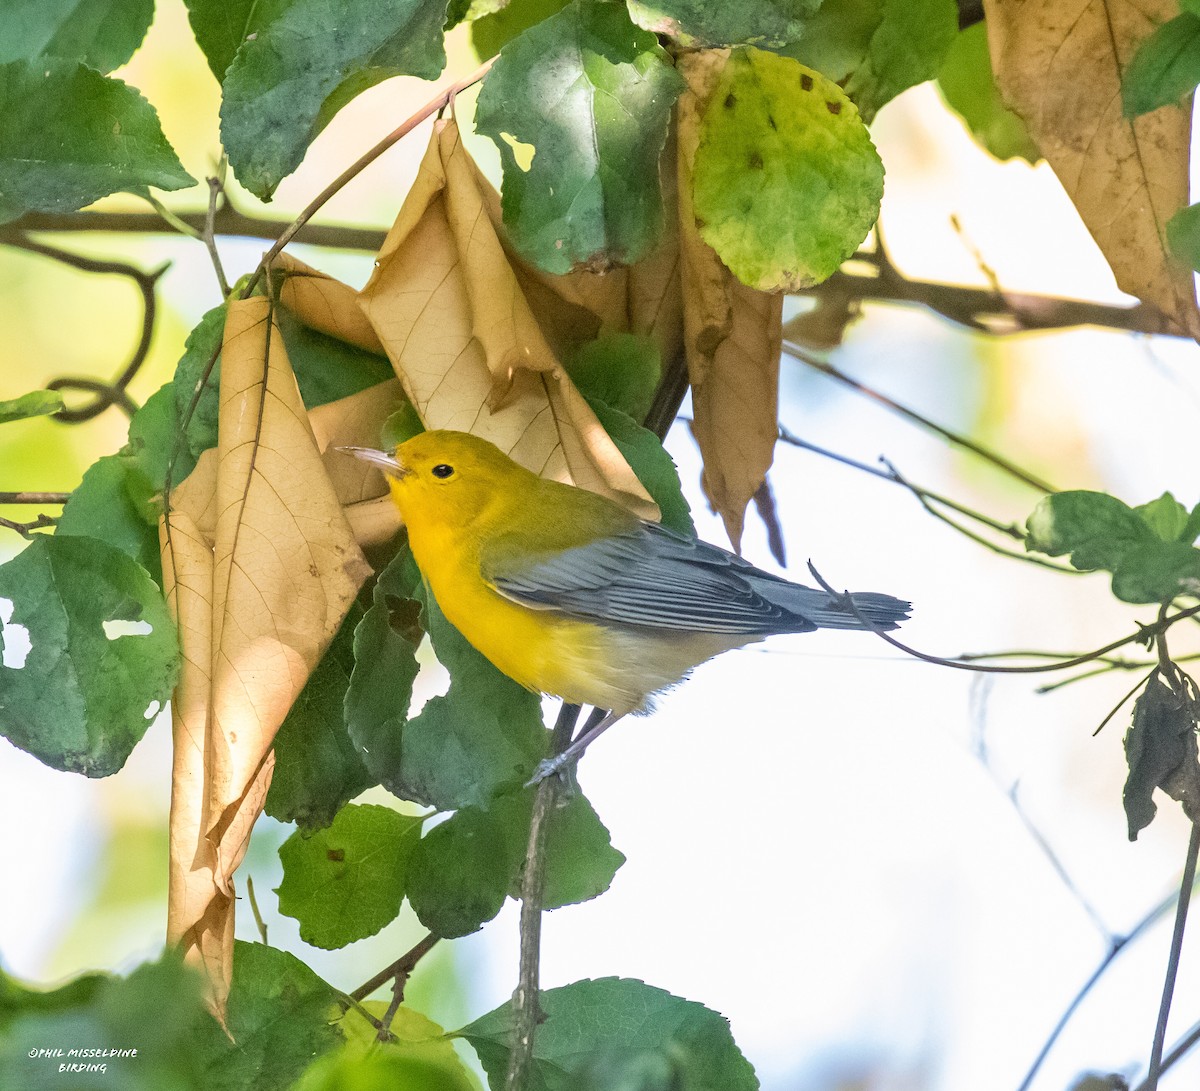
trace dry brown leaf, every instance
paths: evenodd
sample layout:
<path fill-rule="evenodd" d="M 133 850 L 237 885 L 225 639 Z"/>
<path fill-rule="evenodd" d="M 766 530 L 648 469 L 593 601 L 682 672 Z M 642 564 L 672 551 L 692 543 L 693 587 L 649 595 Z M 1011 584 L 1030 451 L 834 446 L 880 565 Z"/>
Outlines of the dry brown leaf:
<path fill-rule="evenodd" d="M 176 491 L 161 534 L 167 595 L 179 628 L 185 666 L 172 706 L 177 748 L 173 780 L 168 935 L 207 973 L 210 1002 L 220 1016 L 228 990 L 233 929 L 233 878 L 271 782 L 274 734 L 331 640 L 368 572 L 326 473 L 267 299 L 255 298 L 230 303 L 223 342 L 218 449 L 201 475 Z M 207 535 L 203 530 L 215 505 L 216 519 Z"/>
<path fill-rule="evenodd" d="M 284 251 L 275 258 L 272 267 L 272 282 L 278 286 L 280 301 L 304 324 L 323 333 L 382 356 L 384 349 L 358 303 L 358 292 L 349 286 L 293 257 Z"/>
<path fill-rule="evenodd" d="M 1173 330 L 1196 338 L 1200 331 L 1192 271 L 1168 255 L 1164 228 L 1171 217 L 1188 203 L 1191 97 L 1181 106 L 1167 106 L 1129 122 L 1122 114 L 1120 78 L 1140 44 L 1158 25 L 1178 14 L 1178 0 L 984 0 L 990 50 L 999 85 L 1008 105 L 1024 119 L 1037 145 L 1054 170 L 1114 272 L 1119 288 L 1160 309 Z"/>
<path fill-rule="evenodd" d="M 777 433 L 779 365 L 782 335 L 782 296 L 757 291 L 740 283 L 698 234 L 693 207 L 691 178 L 703 108 L 718 80 L 729 50 L 708 50 L 680 56 L 678 66 L 688 85 L 677 103 L 678 180 L 684 337 L 693 398 L 694 432 L 704 460 L 703 486 L 711 503 L 721 516 L 732 544 L 739 549 L 746 507 L 763 482 L 772 461 Z"/>
<path fill-rule="evenodd" d="M 438 122 L 422 166 L 380 253 L 376 270 L 359 300 L 426 427 L 464 430 L 488 439 L 533 471 L 607 495 L 645 518 L 658 518 L 657 508 L 559 363 L 535 319 L 487 213 L 476 170 L 451 119 Z"/>

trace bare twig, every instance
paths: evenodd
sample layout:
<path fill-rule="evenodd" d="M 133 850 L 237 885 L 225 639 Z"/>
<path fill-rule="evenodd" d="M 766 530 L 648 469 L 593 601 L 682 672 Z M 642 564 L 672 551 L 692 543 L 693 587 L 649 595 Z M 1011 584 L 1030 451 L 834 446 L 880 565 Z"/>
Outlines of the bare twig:
<path fill-rule="evenodd" d="M 1053 1047 L 1077 1010 L 1119 954 L 1136 941 L 1168 913 L 1178 900 L 1178 896 L 1173 890 L 1144 916 L 1123 936 L 1111 938 L 1107 951 L 1091 975 L 1087 978 L 1062 1014 L 1043 1045 L 1017 1091 L 1027 1091 Z M 1148 1091 L 1147 1085 L 1140 1085 L 1137 1091 Z"/>
<path fill-rule="evenodd" d="M 209 253 L 223 300 L 229 296 L 230 288 L 224 272 L 216 242 L 215 224 L 218 205 L 224 193 L 223 180 L 226 158 L 223 155 L 217 176 L 206 178 L 209 189 L 209 202 L 201 237 Z"/>
<path fill-rule="evenodd" d="M 156 284 L 168 266 L 147 272 L 126 263 L 93 259 L 33 240 L 10 227 L 0 230 L 0 242 L 62 263 L 85 272 L 122 275 L 131 279 L 142 293 L 143 309 L 141 335 L 129 361 L 119 375 L 108 384 L 90 378 L 67 376 L 56 378 L 45 385 L 52 390 L 81 390 L 97 395 L 92 402 L 74 409 L 64 408 L 53 415 L 55 419 L 67 423 L 80 423 L 94 418 L 112 405 L 116 405 L 130 415 L 138 408 L 126 392 L 126 388 L 143 365 L 148 354 L 156 318 Z"/>
<path fill-rule="evenodd" d="M 71 494 L 67 492 L 53 492 L 17 491 L 15 492 L 0 492 L 0 504 L 65 504 Z"/>
<path fill-rule="evenodd" d="M 34 531 L 55 526 L 58 522 L 58 518 L 39 513 L 37 517 L 33 520 L 22 522 L 0 517 L 0 526 L 18 533 L 24 538 L 30 541 L 34 536 Z"/>
<path fill-rule="evenodd" d="M 919 651 L 899 641 L 866 618 L 848 593 L 835 591 L 809 561 L 808 567 L 815 580 L 827 593 L 838 598 L 861 623 L 864 629 L 872 632 L 882 640 L 917 659 L 953 669 L 988 673 L 1036 674 L 1066 669 L 1093 662 L 1128 644 L 1142 642 L 1167 630 L 1175 623 L 1200 614 L 1200 605 L 1182 610 L 1141 628 L 1135 633 L 1081 656 L 1045 665 L 1017 666 L 1009 667 L 965 662 L 962 657 L 952 659 L 936 656 Z"/>
<path fill-rule="evenodd" d="M 1182 1036 L 1172 1049 L 1164 1058 L 1160 1067 L 1159 1074 L 1166 1072 L 1195 1046 L 1200 1040 L 1200 1022 L 1197 1022 Z M 1142 1082 L 1138 1084 L 1134 1091 L 1151 1091 L 1151 1085 L 1148 1078 Z"/>
<path fill-rule="evenodd" d="M 405 982 L 423 957 L 439 942 L 440 937 L 431 932 L 398 959 L 348 994 L 352 998 L 359 1001 L 364 1000 L 382 985 L 389 981 L 403 977 Z"/>
<path fill-rule="evenodd" d="M 513 996 L 513 1037 L 504 1086 L 505 1091 L 525 1091 L 529 1069 L 532 1062 L 536 1028 L 541 1018 L 539 1003 L 539 971 L 542 904 L 545 881 L 545 860 L 544 856 L 545 824 L 555 805 L 560 783 L 559 776 L 544 777 L 537 786 L 531 818 L 527 850 L 521 880 L 520 957 L 519 981 Z M 563 703 L 555 726 L 551 746 L 551 756 L 561 753 L 568 746 L 580 712 L 579 706 Z"/>
<path fill-rule="evenodd" d="M 833 379 L 951 443 L 972 453 L 1025 484 L 1043 493 L 1053 493 L 1057 490 L 998 454 L 970 439 L 960 435 L 859 381 L 820 359 L 801 346 L 784 340 L 783 351 L 810 368 Z"/>
<path fill-rule="evenodd" d="M 1193 823 L 1190 836 L 1178 900 L 1167 969 L 1164 979 L 1161 1003 L 1153 1041 L 1147 1076 L 1144 1082 L 1147 1091 L 1157 1091 L 1161 1070 L 1167 1023 L 1172 1001 L 1190 900 L 1194 885 L 1198 858 L 1200 854 L 1200 823 Z"/>

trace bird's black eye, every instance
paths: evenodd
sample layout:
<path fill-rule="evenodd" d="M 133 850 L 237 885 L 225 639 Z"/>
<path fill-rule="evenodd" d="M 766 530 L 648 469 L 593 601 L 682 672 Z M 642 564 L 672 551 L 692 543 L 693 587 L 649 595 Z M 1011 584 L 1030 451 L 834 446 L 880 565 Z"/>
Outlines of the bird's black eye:
<path fill-rule="evenodd" d="M 453 467 L 447 464 L 438 464 L 433 466 L 431 471 L 434 476 L 441 479 L 446 479 L 453 475 L 454 471 Z"/>

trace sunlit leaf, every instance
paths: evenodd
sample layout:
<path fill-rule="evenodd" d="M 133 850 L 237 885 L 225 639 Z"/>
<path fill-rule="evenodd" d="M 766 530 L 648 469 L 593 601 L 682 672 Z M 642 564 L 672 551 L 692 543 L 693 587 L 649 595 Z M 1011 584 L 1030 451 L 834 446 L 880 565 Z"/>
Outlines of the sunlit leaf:
<path fill-rule="evenodd" d="M 657 243 L 664 221 L 658 162 L 665 142 L 671 107 L 682 84 L 654 36 L 634 26 L 623 4 L 601 0 L 577 0 L 506 44 L 479 94 L 476 124 L 499 147 L 504 169 L 503 216 L 514 246 L 541 269 L 563 274 L 578 266 L 603 267 L 640 260 Z"/>
<path fill-rule="evenodd" d="M 13 603 L 0 634 L 0 731 L 12 742 L 54 768 L 99 778 L 118 771 L 150 724 L 154 713 L 168 700 L 179 672 L 179 646 L 162 595 L 147 573 L 125 553 L 95 538 L 38 536 L 21 554 L 0 567 L 0 599 Z"/>
<path fill-rule="evenodd" d="M 674 1085 L 692 1091 L 756 1091 L 759 1085 L 753 1070 L 734 1042 L 727 1022 L 719 1013 L 636 980 L 608 978 L 581 981 L 539 993 L 538 1005 L 543 1015 L 534 1043 L 534 1079 L 548 1091 L 577 1091 L 580 1073 L 596 1072 L 596 1061 L 604 1057 L 609 1068 L 617 1068 L 634 1056 L 644 1065 L 649 1055 L 658 1055 L 677 1076 Z M 506 1003 L 457 1032 L 473 1045 L 495 1086 L 503 1079 L 512 1039 L 512 1004 Z"/>
<path fill-rule="evenodd" d="M 330 950 L 377 933 L 397 916 L 404 896 L 408 860 L 420 834 L 421 820 L 378 805 L 344 805 L 328 828 L 306 835 L 296 832 L 278 849 L 283 868 L 283 881 L 278 888 L 280 913 L 298 919 L 301 938 L 312 945 Z"/>
<path fill-rule="evenodd" d="M 37 390 L 13 399 L 0 401 L 0 424 L 56 413 L 63 408 L 63 400 L 60 392 L 47 390 Z"/>
<path fill-rule="evenodd" d="M 826 279 L 860 244 L 877 218 L 883 189 L 883 166 L 855 107 L 835 84 L 792 59 L 751 48 L 734 51 L 705 110 L 693 172 L 694 212 L 702 236 L 743 284 L 769 292 L 806 287 Z"/>
<path fill-rule="evenodd" d="M 0 175 L 0 223 L 13 219 L 27 211 L 70 212 L 116 191 L 145 186 L 175 191 L 195 184 L 164 137 L 152 106 L 134 89 L 78 62 L 46 58 L 0 65 Z"/>

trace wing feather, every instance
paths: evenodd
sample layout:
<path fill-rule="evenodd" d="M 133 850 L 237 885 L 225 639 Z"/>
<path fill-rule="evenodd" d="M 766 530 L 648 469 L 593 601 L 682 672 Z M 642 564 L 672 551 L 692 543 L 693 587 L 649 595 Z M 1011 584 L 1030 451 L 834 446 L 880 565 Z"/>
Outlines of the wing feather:
<path fill-rule="evenodd" d="M 544 557 L 516 561 L 510 552 L 505 562 L 484 566 L 484 578 L 503 595 L 530 608 L 555 610 L 573 617 L 605 623 L 688 632 L 743 634 L 750 638 L 775 633 L 810 631 L 819 627 L 865 628 L 849 609 L 822 591 L 797 585 L 763 571 L 723 549 L 646 521 L 628 530 Z M 908 604 L 884 595 L 861 595 L 854 600 L 873 623 L 890 628 L 907 615 Z"/>

